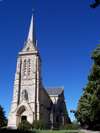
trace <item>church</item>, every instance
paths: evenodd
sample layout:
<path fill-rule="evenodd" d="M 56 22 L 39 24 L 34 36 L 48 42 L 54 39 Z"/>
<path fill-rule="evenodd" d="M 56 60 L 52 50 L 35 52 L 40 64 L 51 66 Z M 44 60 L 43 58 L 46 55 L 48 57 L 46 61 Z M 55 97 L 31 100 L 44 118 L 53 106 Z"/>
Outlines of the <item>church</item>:
<path fill-rule="evenodd" d="M 28 121 L 31 125 L 34 121 L 39 121 L 39 120 L 43 121 L 52 127 L 54 127 L 57 125 L 62 126 L 60 125 L 65 125 L 65 124 L 70 122 L 66 106 L 64 94 L 64 88 L 60 87 L 46 88 L 45 87 L 43 84 L 41 74 L 41 66 L 42 64 L 40 55 L 39 51 L 37 47 L 37 43 L 35 34 L 34 19 L 33 14 L 32 16 L 30 25 L 27 39 L 24 47 L 18 54 L 16 69 L 14 84 L 13 92 L 13 96 L 11 104 L 11 106 L 8 119 L 8 127 L 11 128 L 18 128 L 19 123 L 20 123 L 24 120 Z"/>

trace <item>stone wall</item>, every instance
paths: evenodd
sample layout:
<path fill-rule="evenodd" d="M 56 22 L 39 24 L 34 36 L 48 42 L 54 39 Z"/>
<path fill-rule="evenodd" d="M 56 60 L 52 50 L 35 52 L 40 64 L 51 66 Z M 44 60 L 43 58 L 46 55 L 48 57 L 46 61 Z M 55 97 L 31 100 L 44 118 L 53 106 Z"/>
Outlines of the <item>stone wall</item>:
<path fill-rule="evenodd" d="M 40 119 L 47 123 L 50 122 L 50 118 L 51 106 L 51 100 L 46 91 L 44 88 L 41 88 L 40 93 Z"/>

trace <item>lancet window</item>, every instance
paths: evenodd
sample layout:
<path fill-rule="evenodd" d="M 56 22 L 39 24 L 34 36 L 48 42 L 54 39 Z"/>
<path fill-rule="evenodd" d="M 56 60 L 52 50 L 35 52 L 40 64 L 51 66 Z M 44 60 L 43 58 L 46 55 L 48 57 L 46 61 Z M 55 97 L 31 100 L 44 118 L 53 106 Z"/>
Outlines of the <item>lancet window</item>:
<path fill-rule="evenodd" d="M 25 90 L 23 90 L 22 93 L 22 102 L 24 100 L 28 100 L 28 92 Z"/>
<path fill-rule="evenodd" d="M 25 58 L 23 65 L 23 76 L 26 76 L 27 70 L 27 63 Z"/>
<path fill-rule="evenodd" d="M 28 60 L 28 76 L 30 76 L 31 64 L 31 60 L 29 58 Z"/>

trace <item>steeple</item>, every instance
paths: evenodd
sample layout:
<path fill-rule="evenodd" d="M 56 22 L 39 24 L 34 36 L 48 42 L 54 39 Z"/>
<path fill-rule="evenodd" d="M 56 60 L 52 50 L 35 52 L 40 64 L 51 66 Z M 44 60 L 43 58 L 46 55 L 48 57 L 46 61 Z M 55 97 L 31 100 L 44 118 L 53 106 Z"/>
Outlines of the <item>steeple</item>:
<path fill-rule="evenodd" d="M 32 15 L 30 25 L 28 35 L 27 41 L 30 41 L 34 43 L 36 42 L 35 33 L 34 18 L 32 13 Z"/>
<path fill-rule="evenodd" d="M 30 24 L 29 29 L 27 40 L 26 39 L 25 45 L 20 54 L 22 54 L 22 52 L 31 52 L 37 50 L 36 43 L 35 29 L 34 20 L 33 13 L 32 15 Z"/>

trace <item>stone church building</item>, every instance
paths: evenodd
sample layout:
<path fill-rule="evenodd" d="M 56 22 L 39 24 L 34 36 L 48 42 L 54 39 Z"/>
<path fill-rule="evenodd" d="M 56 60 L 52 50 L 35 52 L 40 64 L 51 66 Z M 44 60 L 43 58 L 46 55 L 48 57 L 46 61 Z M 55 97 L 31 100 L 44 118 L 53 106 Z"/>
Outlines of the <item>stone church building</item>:
<path fill-rule="evenodd" d="M 19 52 L 17 60 L 17 63 L 15 76 L 13 93 L 13 97 L 11 105 L 11 107 L 8 119 L 8 127 L 13 128 L 17 128 L 20 122 L 24 120 L 26 120 L 30 123 L 32 124 L 34 121 L 35 120 L 41 120 L 48 124 L 51 124 L 53 127 L 58 124 L 59 125 L 63 125 L 69 122 L 70 120 L 68 116 L 64 95 L 64 89 L 60 87 L 56 88 L 45 88 L 42 82 L 41 77 L 41 59 L 40 54 L 38 50 L 37 45 L 36 38 L 34 34 L 35 32 L 34 27 L 34 23 L 33 16 L 32 16 L 28 35 L 27 40 L 23 49 Z"/>

